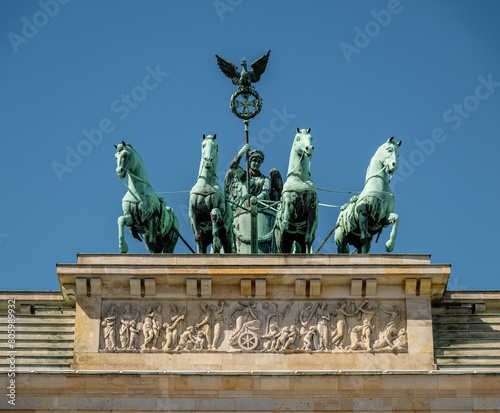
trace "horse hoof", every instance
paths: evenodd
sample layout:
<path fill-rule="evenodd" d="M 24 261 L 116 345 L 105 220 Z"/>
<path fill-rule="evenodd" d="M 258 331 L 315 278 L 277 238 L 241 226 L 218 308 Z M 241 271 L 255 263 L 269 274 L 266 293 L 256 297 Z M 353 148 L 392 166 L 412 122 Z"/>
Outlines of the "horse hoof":
<path fill-rule="evenodd" d="M 119 247 L 121 253 L 127 253 L 128 251 L 128 246 L 125 242 L 125 244 L 120 244 Z"/>
<path fill-rule="evenodd" d="M 389 240 L 385 245 L 385 248 L 387 252 L 392 252 L 394 250 L 395 244 L 390 242 Z"/>

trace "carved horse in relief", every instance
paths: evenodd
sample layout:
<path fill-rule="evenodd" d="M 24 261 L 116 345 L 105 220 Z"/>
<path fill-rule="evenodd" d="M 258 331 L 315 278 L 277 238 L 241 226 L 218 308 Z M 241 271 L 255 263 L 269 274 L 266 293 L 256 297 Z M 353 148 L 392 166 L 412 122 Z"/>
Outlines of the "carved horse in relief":
<path fill-rule="evenodd" d="M 118 218 L 119 241 L 120 252 L 125 253 L 129 250 L 124 235 L 124 226 L 128 227 L 133 237 L 140 241 L 144 240 L 148 253 L 173 253 L 179 236 L 179 223 L 174 211 L 167 206 L 163 198 L 158 198 L 150 183 L 143 161 L 138 152 L 128 143 L 123 142 L 115 146 L 117 150 L 115 157 L 117 161 L 117 167 L 116 172 L 128 190 L 122 200 L 123 216 Z M 128 184 L 123 180 L 129 174 Z"/>
<path fill-rule="evenodd" d="M 275 228 L 275 237 L 278 253 L 291 253 L 294 242 L 299 244 L 302 253 L 312 253 L 312 244 L 314 240 L 318 224 L 318 200 L 316 187 L 311 179 L 310 162 L 314 149 L 312 142 L 313 138 L 310 133 L 311 129 L 297 129 L 290 155 L 287 177 L 282 193 L 282 203 L 278 209 Z"/>
<path fill-rule="evenodd" d="M 212 244 L 212 253 L 220 253 L 222 249 L 226 253 L 232 253 L 234 249 L 233 234 L 233 214 L 232 209 L 224 193 L 219 185 L 218 177 L 216 172 L 218 161 L 218 146 L 216 142 L 216 134 L 213 135 L 203 136 L 202 149 L 202 154 L 197 182 L 190 192 L 189 207 L 189 214 L 191 225 L 195 235 L 195 240 L 198 253 L 206 253 L 207 247 Z"/>
<path fill-rule="evenodd" d="M 335 242 L 339 253 L 349 253 L 349 244 L 355 247 L 359 253 L 369 253 L 373 236 L 381 233 L 384 227 L 393 224 L 389 240 L 385 244 L 386 251 L 392 252 L 394 248 L 399 220 L 399 216 L 393 212 L 395 203 L 395 198 L 390 189 L 389 185 L 390 181 L 389 174 L 393 174 L 398 168 L 399 149 L 401 141 L 395 143 L 392 137 L 382 144 L 372 158 L 367 170 L 364 188 L 360 195 L 351 198 L 350 202 L 341 207 L 341 211 L 337 223 L 335 233 Z"/>

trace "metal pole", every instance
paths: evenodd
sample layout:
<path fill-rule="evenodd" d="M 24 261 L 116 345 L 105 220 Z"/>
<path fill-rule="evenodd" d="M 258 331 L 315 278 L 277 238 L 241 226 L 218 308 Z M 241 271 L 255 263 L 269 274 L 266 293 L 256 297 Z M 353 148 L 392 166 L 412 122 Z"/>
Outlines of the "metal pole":
<path fill-rule="evenodd" d="M 249 163 L 249 154 L 247 151 L 246 156 L 246 173 L 247 179 L 246 183 L 247 187 L 247 194 L 250 194 L 250 184 Z M 245 134 L 246 144 L 249 144 L 249 125 L 250 121 L 248 120 L 244 120 L 243 122 L 245 126 Z M 249 203 L 246 205 L 249 206 Z"/>
<path fill-rule="evenodd" d="M 256 197 L 249 197 L 247 201 L 247 206 L 251 207 L 250 208 L 251 224 L 251 254 L 258 254 L 258 204 Z M 246 156 L 246 173 L 247 179 L 246 183 L 247 187 L 247 194 L 250 194 L 250 181 L 251 177 L 250 175 L 249 158 L 249 154 L 247 151 Z M 249 142 L 249 120 L 244 120 L 246 144 L 250 143 Z"/>
<path fill-rule="evenodd" d="M 258 227 L 257 223 L 258 217 L 258 202 L 256 197 L 252 197 L 251 200 L 251 254 L 258 254 Z"/>

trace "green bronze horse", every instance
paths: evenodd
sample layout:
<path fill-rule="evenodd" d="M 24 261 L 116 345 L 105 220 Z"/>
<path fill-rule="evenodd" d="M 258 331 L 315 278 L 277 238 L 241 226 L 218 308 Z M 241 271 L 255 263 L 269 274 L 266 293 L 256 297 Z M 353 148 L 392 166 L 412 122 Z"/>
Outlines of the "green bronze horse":
<path fill-rule="evenodd" d="M 132 145 L 123 142 L 115 146 L 117 150 L 115 157 L 117 161 L 116 173 L 124 183 L 128 190 L 122 200 L 123 216 L 118 218 L 119 240 L 119 248 L 121 253 L 126 253 L 128 249 L 124 234 L 124 226 L 128 227 L 133 237 L 141 241 L 141 234 L 149 253 L 173 253 L 179 236 L 179 223 L 174 211 L 167 206 L 163 198 L 158 198 L 151 185 L 141 157 Z M 128 185 L 123 180 L 128 173 Z"/>
<path fill-rule="evenodd" d="M 220 253 L 223 248 L 224 253 L 234 253 L 233 228 L 233 211 L 224 193 L 219 185 L 218 177 L 216 172 L 218 163 L 218 146 L 216 142 L 216 134 L 213 135 L 203 136 L 202 149 L 202 154 L 197 182 L 190 192 L 189 205 L 189 216 L 194 233 L 198 253 L 206 253 L 208 246 L 212 243 L 212 253 Z"/>
<path fill-rule="evenodd" d="M 310 133 L 311 129 L 297 129 L 290 155 L 287 178 L 282 191 L 282 202 L 278 209 L 274 233 L 276 245 L 279 253 L 291 253 L 295 242 L 299 245 L 302 253 L 312 253 L 312 244 L 314 240 L 318 224 L 318 200 L 316 187 L 311 179 L 310 166 L 310 160 L 314 150 L 312 142 L 313 138 Z"/>
<path fill-rule="evenodd" d="M 369 253 L 373 236 L 381 233 L 384 227 L 393 224 L 390 237 L 385 246 L 387 252 L 393 252 L 399 220 L 399 216 L 393 212 L 395 203 L 395 198 L 389 187 L 389 175 L 395 172 L 398 167 L 399 148 L 402 142 L 395 143 L 392 136 L 387 142 L 380 146 L 372 158 L 367 170 L 364 188 L 360 195 L 351 198 L 350 202 L 342 206 L 335 230 L 335 242 L 339 253 L 349 253 L 349 244 L 355 247 L 359 253 Z"/>

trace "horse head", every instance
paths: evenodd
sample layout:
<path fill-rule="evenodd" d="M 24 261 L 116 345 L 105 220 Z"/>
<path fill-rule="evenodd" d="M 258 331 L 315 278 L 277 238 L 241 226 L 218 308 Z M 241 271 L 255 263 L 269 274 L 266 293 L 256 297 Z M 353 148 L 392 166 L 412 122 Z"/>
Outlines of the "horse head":
<path fill-rule="evenodd" d="M 398 166 L 399 148 L 401 145 L 402 141 L 396 142 L 394 141 L 394 137 L 391 137 L 378 149 L 375 157 L 380 163 L 381 168 L 383 168 L 387 174 L 392 174 L 397 170 Z"/>
<path fill-rule="evenodd" d="M 310 157 L 314 151 L 314 147 L 312 143 L 313 138 L 310 133 L 311 129 L 302 129 L 300 130 L 297 126 L 297 134 L 296 134 L 293 146 L 295 151 L 300 155 Z"/>
<path fill-rule="evenodd" d="M 133 169 L 135 162 L 135 151 L 131 145 L 122 141 L 123 142 L 117 145 L 114 145 L 117 150 L 115 157 L 117 161 L 117 166 L 116 171 L 117 175 L 121 178 L 125 178 L 127 172 Z"/>
<path fill-rule="evenodd" d="M 218 145 L 215 140 L 216 140 L 216 134 L 212 135 L 207 135 L 206 137 L 203 133 L 202 152 L 202 163 L 206 169 L 216 169 L 218 162 Z"/>

